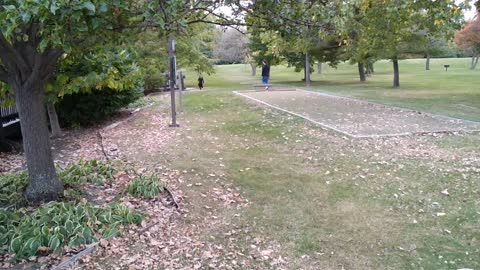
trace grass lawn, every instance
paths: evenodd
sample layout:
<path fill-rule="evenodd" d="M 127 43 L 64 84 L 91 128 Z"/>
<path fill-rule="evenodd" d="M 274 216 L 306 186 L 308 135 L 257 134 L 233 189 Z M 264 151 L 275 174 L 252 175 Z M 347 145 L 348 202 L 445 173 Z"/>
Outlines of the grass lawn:
<path fill-rule="evenodd" d="M 359 82 L 356 65 L 340 64 L 336 70 L 324 64 L 322 74 L 312 73 L 313 84 L 310 89 L 322 91 L 364 99 L 390 105 L 420 110 L 469 120 L 480 121 L 480 69 L 472 70 L 468 69 L 470 58 L 463 59 L 431 59 L 431 71 L 425 71 L 425 59 L 413 59 L 400 61 L 400 82 L 401 86 L 398 90 L 391 87 L 393 78 L 392 71 L 392 63 L 388 61 L 380 61 L 375 64 L 375 74 L 364 83 Z M 246 65 L 217 66 L 217 74 L 205 77 L 207 89 L 213 88 L 230 89 L 242 89 L 251 88 L 252 84 L 260 82 L 260 76 L 254 77 L 250 76 L 250 67 Z M 276 84 L 302 87 L 303 85 L 300 81 L 304 73 L 295 73 L 293 69 L 282 66 L 274 66 L 271 71 L 271 83 Z M 443 67 L 444 63 L 451 65 L 447 72 Z M 194 85 L 195 78 L 191 77 L 190 85 Z"/>
<path fill-rule="evenodd" d="M 188 128 L 176 145 L 173 164 L 180 170 L 192 171 L 190 181 L 203 181 L 203 189 L 213 188 L 218 183 L 201 175 L 224 175 L 222 181 L 231 182 L 241 190 L 252 204 L 239 214 L 224 214 L 224 218 L 239 228 L 248 228 L 249 234 L 237 236 L 247 251 L 251 244 L 247 239 L 256 238 L 267 239 L 277 244 L 281 252 L 288 260 L 288 269 L 480 269 L 480 135 L 476 134 L 457 136 L 451 135 L 374 139 L 348 139 L 294 117 L 249 103 L 231 94 L 231 90 L 248 89 L 260 79 L 249 76 L 249 67 L 244 65 L 219 66 L 215 75 L 206 78 L 206 91 L 185 95 L 185 111 L 180 118 Z M 468 59 L 432 60 L 432 71 L 423 71 L 423 60 L 407 60 L 401 62 L 401 89 L 391 89 L 390 63 L 382 62 L 376 64 L 376 74 L 366 83 L 358 83 L 353 67 L 345 64 L 336 69 L 324 68 L 324 75 L 313 74 L 313 89 L 473 120 L 480 120 L 480 72 L 467 69 Z M 273 67 L 272 72 L 272 84 L 299 86 L 300 74 L 284 67 Z M 222 241 L 223 228 L 213 227 L 204 235 Z M 198 194 L 192 193 L 190 199 L 199 202 L 203 200 Z M 444 62 L 452 65 L 448 72 L 440 69 Z"/>

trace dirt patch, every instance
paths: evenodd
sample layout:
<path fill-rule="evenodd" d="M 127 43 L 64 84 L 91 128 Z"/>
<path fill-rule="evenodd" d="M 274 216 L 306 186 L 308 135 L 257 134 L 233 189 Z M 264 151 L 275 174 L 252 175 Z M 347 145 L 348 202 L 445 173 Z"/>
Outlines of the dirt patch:
<path fill-rule="evenodd" d="M 357 138 L 407 135 L 428 133 L 457 132 L 480 131 L 480 123 L 457 119 L 399 108 L 391 107 L 373 103 L 315 92 L 300 90 L 295 91 L 247 92 L 236 93 L 247 98 L 306 119 L 348 136 Z"/>

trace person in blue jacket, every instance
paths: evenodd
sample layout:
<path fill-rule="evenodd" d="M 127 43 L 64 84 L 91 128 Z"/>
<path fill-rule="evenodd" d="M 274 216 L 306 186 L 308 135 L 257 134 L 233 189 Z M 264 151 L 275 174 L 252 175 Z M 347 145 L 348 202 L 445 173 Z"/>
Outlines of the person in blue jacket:
<path fill-rule="evenodd" d="M 262 65 L 262 83 L 266 85 L 265 88 L 265 90 L 268 90 L 269 87 L 268 87 L 270 71 L 270 66 L 269 66 L 267 61 L 265 60 L 263 60 Z"/>

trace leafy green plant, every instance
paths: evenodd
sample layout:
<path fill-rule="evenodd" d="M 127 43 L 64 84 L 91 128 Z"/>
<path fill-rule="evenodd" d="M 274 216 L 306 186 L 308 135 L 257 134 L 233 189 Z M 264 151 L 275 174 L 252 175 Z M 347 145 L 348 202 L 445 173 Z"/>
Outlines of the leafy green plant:
<path fill-rule="evenodd" d="M 107 238 L 119 233 L 119 226 L 129 224 L 138 224 L 143 220 L 143 216 L 129 208 L 118 204 L 106 206 L 101 208 L 86 202 L 51 202 L 40 207 L 31 212 L 24 208 L 14 211 L 0 210 L 0 247 L 8 247 L 8 251 L 15 254 L 15 259 L 21 259 L 36 255 L 40 252 L 56 252 L 62 250 L 65 245 L 72 247 L 84 244 L 89 244 L 102 237 Z"/>
<path fill-rule="evenodd" d="M 86 183 L 93 183 L 102 184 L 109 179 L 111 179 L 116 171 L 113 164 L 108 162 L 93 160 L 87 161 L 81 161 L 77 163 L 69 165 L 65 168 L 59 171 L 59 176 L 62 182 L 68 187 L 74 187 Z"/>
<path fill-rule="evenodd" d="M 145 198 L 150 199 L 155 197 L 162 192 L 163 186 L 160 181 L 158 177 L 154 175 L 150 176 L 138 176 L 134 178 L 127 188 L 128 193 L 135 197 L 141 197 Z"/>
<path fill-rule="evenodd" d="M 19 173 L 12 173 L 4 175 L 0 175 L 0 206 L 16 205 L 21 204 L 25 201 L 22 194 L 28 183 L 28 176 L 26 172 L 21 172 Z"/>
<path fill-rule="evenodd" d="M 64 96 L 63 98 L 56 106 L 61 124 L 68 126 L 88 126 L 100 122 L 115 112 L 133 102 L 142 96 L 143 96 L 143 84 L 139 82 L 133 88 L 120 91 L 106 88 L 102 90 L 98 90 L 92 89 L 92 91 L 87 93 L 77 93 Z"/>
<path fill-rule="evenodd" d="M 88 161 L 81 161 L 58 170 L 60 180 L 64 183 L 67 188 L 67 193 L 77 194 L 79 191 L 70 189 L 86 183 L 93 183 L 102 184 L 106 181 L 111 180 L 116 171 L 115 165 L 110 162 L 99 161 L 95 160 L 90 160 Z M 24 205 L 26 202 L 23 193 L 28 183 L 28 175 L 26 171 L 22 171 L 3 175 L 0 175 L 0 207 L 11 206 L 16 207 Z"/>

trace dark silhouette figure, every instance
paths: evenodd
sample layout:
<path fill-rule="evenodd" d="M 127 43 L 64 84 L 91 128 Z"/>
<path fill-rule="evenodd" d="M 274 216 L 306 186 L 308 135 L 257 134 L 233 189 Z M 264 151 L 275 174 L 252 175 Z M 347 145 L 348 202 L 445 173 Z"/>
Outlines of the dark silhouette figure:
<path fill-rule="evenodd" d="M 265 90 L 268 90 L 268 88 L 267 84 L 269 83 L 270 67 L 268 64 L 269 63 L 265 60 L 263 60 L 262 65 L 262 83 L 266 85 Z"/>
<path fill-rule="evenodd" d="M 202 90 L 204 86 L 204 80 L 203 76 L 200 75 L 198 79 L 198 86 L 200 90 Z"/>

